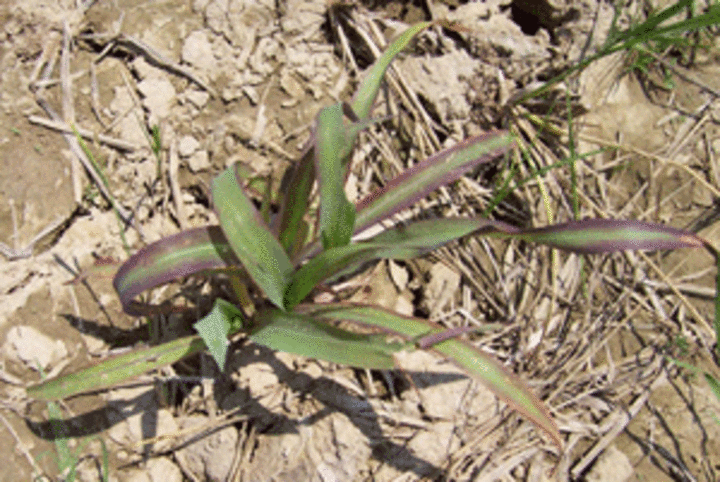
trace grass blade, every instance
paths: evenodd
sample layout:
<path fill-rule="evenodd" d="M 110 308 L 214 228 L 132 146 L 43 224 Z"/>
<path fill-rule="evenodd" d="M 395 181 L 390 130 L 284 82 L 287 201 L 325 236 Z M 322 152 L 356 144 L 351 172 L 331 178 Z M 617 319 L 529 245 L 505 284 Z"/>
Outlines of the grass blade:
<path fill-rule="evenodd" d="M 558 429 L 543 402 L 536 397 L 520 379 L 486 354 L 464 341 L 451 338 L 433 346 L 431 350 L 451 360 L 473 377 L 482 382 L 498 396 L 546 433 L 558 447 L 562 448 L 562 440 Z M 353 322 L 386 330 L 414 339 L 418 339 L 423 336 L 445 332 L 444 327 L 422 319 L 405 317 L 395 313 L 375 307 L 363 306 L 331 305 L 320 306 L 303 305 L 298 309 L 321 320 Z"/>
<path fill-rule="evenodd" d="M 300 314 L 284 312 L 276 309 L 270 309 L 258 314 L 258 324 L 248 333 L 251 341 L 273 349 L 360 368 L 379 369 L 395 369 L 393 353 L 405 347 L 405 343 L 388 343 L 385 336 L 354 333 L 331 326 Z"/>
<path fill-rule="evenodd" d="M 390 64 L 399 53 L 404 50 L 414 37 L 432 24 L 432 22 L 420 22 L 410 27 L 395 39 L 391 43 L 379 58 L 374 63 L 363 80 L 353 99 L 352 108 L 356 115 L 361 121 L 368 118 L 373 105 L 386 72 Z"/>
<path fill-rule="evenodd" d="M 280 243 L 271 233 L 255 207 L 242 188 L 236 173 L 236 168 L 233 166 L 227 169 L 213 180 L 211 188 L 214 208 L 220 220 L 221 227 L 233 251 L 250 276 L 276 306 L 283 308 L 283 299 L 289 276 L 293 268 L 287 255 Z"/>
<path fill-rule="evenodd" d="M 526 230 L 511 236 L 570 251 L 589 254 L 627 250 L 658 250 L 705 246 L 706 242 L 694 233 L 662 225 L 631 220 L 595 219 L 585 219 L 541 228 Z"/>
<path fill-rule="evenodd" d="M 277 230 L 278 237 L 287 254 L 294 259 L 296 254 L 300 251 L 302 242 L 305 238 L 302 234 L 308 232 L 303 218 L 309 208 L 310 196 L 316 173 L 313 161 L 312 149 L 308 148 L 297 165 L 289 171 L 283 183 L 283 192 L 287 193 L 283 200 L 278 218 L 279 222 Z M 385 74 L 391 62 L 410 42 L 418 33 L 430 26 L 432 22 L 421 22 L 409 28 L 393 41 L 383 54 L 375 62 L 362 82 L 355 95 L 351 107 L 356 117 L 356 121 L 360 125 L 367 121 Z M 354 142 L 357 129 L 351 129 L 347 137 L 346 146 L 351 146 Z M 343 150 L 342 155 L 348 155 L 350 150 Z"/>
<path fill-rule="evenodd" d="M 176 279 L 206 270 L 213 270 L 232 267 L 239 267 L 240 263 L 228 243 L 219 226 L 191 229 L 162 239 L 143 248 L 128 259 L 117 272 L 113 280 L 113 284 L 118 294 L 125 312 L 132 315 L 141 315 L 153 311 L 153 307 L 142 305 L 134 301 L 135 297 L 144 291 Z"/>
<path fill-rule="evenodd" d="M 478 219 L 447 218 L 444 219 L 421 221 L 390 229 L 367 241 L 330 249 L 318 254 L 296 271 L 289 284 L 285 297 L 285 305 L 288 309 L 301 302 L 319 283 L 370 261 L 383 258 L 398 259 L 406 259 L 414 257 L 483 228 L 491 227 L 502 224 L 493 221 Z"/>
<path fill-rule="evenodd" d="M 106 360 L 92 367 L 73 374 L 49 380 L 27 389 L 27 395 L 32 398 L 49 401 L 67 398 L 82 393 L 109 387 L 163 366 L 174 363 L 181 359 L 204 350 L 207 346 L 199 336 L 192 336 L 178 339 L 165 344 L 136 351 Z"/>
<path fill-rule="evenodd" d="M 342 104 L 339 103 L 322 109 L 318 116 L 316 132 L 317 146 L 315 150 L 316 170 L 318 177 L 320 196 L 320 232 L 324 249 L 348 245 L 352 236 L 355 218 L 355 207 L 347 198 L 344 189 L 346 166 L 346 162 L 340 157 L 342 152 L 351 150 L 348 144 L 351 140 L 347 139 L 343 118 Z"/>
<path fill-rule="evenodd" d="M 505 152 L 513 143 L 512 136 L 505 132 L 499 131 L 467 139 L 450 148 L 432 156 L 405 171 L 392 180 L 383 188 L 372 193 L 357 204 L 357 216 L 355 226 L 356 234 L 361 231 L 413 204 L 438 188 L 454 181 L 473 168 Z"/>

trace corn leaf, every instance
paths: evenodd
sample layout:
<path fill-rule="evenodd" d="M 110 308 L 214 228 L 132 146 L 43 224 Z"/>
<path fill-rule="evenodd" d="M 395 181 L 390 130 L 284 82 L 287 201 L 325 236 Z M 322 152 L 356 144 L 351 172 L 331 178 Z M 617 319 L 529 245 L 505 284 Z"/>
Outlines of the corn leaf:
<path fill-rule="evenodd" d="M 257 323 L 249 332 L 249 340 L 272 349 L 360 368 L 379 369 L 391 369 L 395 367 L 392 354 L 406 346 L 404 343 L 388 343 L 385 336 L 353 333 L 315 320 L 305 315 L 286 312 L 275 309 L 268 309 L 258 314 Z"/>
<path fill-rule="evenodd" d="M 240 264 L 219 226 L 211 226 L 204 228 L 195 228 L 164 238 L 141 249 L 127 260 L 116 273 L 113 282 L 125 312 L 132 315 L 139 315 L 154 311 L 154 307 L 140 304 L 134 301 L 136 296 L 146 290 L 179 278 L 207 270 L 230 268 L 239 269 Z"/>
<path fill-rule="evenodd" d="M 165 344 L 135 351 L 106 360 L 94 366 L 76 373 L 58 378 L 52 379 L 27 389 L 28 396 L 32 398 L 49 401 L 67 398 L 81 393 L 98 390 L 112 386 L 147 372 L 176 362 L 186 357 L 203 351 L 207 346 L 199 336 L 192 336 L 178 339 Z"/>
<path fill-rule="evenodd" d="M 350 151 L 343 120 L 342 104 L 339 103 L 322 109 L 318 116 L 316 132 L 317 145 L 315 150 L 316 156 L 316 170 L 318 177 L 320 196 L 320 216 L 319 220 L 321 237 L 325 249 L 348 245 L 352 236 L 355 217 L 355 209 L 353 204 L 348 201 L 344 189 L 346 164 L 340 156 L 342 151 Z"/>
<path fill-rule="evenodd" d="M 255 207 L 242 188 L 236 173 L 236 168 L 232 166 L 216 177 L 213 181 L 211 188 L 214 208 L 219 218 L 221 227 L 234 253 L 247 271 L 249 275 L 275 305 L 283 308 L 283 299 L 289 276 L 293 268 L 287 255 L 282 246 L 270 231 Z"/>
<path fill-rule="evenodd" d="M 520 379 L 486 354 L 464 341 L 450 338 L 435 345 L 430 349 L 451 360 L 470 375 L 483 383 L 497 395 L 547 434 L 558 447 L 562 448 L 562 441 L 558 429 L 543 402 L 532 393 Z M 332 322 L 352 322 L 381 329 L 414 339 L 420 339 L 436 333 L 442 333 L 446 330 L 439 325 L 422 319 L 405 317 L 380 308 L 364 306 L 335 305 L 300 305 L 297 310 L 321 320 Z"/>

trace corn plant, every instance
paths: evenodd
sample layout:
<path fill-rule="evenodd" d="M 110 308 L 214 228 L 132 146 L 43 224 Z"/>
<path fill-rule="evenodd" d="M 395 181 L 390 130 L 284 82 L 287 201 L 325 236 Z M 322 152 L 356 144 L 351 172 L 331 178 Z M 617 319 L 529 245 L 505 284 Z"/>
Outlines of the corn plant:
<path fill-rule="evenodd" d="M 537 228 L 523 229 L 491 219 L 454 217 L 401 223 L 359 242 L 355 236 L 400 212 L 441 186 L 451 183 L 483 162 L 491 161 L 512 147 L 513 136 L 498 130 L 465 140 L 418 163 L 354 205 L 344 193 L 352 148 L 360 130 L 371 124 L 371 108 L 392 59 L 419 33 L 433 23 L 425 22 L 413 26 L 398 37 L 372 67 L 350 104 L 340 103 L 325 108 L 317 115 L 312 144 L 296 164 L 283 176 L 280 211 L 271 222 L 253 203 L 235 165 L 216 176 L 211 187 L 213 206 L 221 224 L 188 230 L 148 245 L 129 258 L 116 273 L 113 282 L 125 311 L 133 316 L 154 313 L 163 308 L 139 302 L 139 296 L 149 289 L 188 275 L 219 271 L 242 277 L 263 292 L 266 298 L 247 311 L 219 298 L 210 313 L 195 324 L 198 334 L 136 351 L 103 362 L 88 369 L 29 388 L 29 396 L 50 401 L 106 387 L 207 349 L 222 369 L 225 363 L 230 337 L 242 331 L 250 341 L 273 349 L 360 368 L 395 369 L 394 354 L 401 350 L 430 350 L 454 362 L 530 420 L 560 448 L 561 438 L 557 427 L 544 404 L 521 380 L 468 341 L 457 339 L 464 329 L 446 329 L 428 320 L 404 316 L 376 306 L 333 302 L 320 304 L 307 301 L 313 290 L 374 260 L 414 258 L 460 238 L 483 235 L 535 242 L 570 251 L 589 254 L 631 249 L 668 249 L 705 246 L 706 242 L 692 233 L 668 227 L 634 221 L 591 219 Z M 316 215 L 312 193 L 315 185 L 320 208 Z"/>

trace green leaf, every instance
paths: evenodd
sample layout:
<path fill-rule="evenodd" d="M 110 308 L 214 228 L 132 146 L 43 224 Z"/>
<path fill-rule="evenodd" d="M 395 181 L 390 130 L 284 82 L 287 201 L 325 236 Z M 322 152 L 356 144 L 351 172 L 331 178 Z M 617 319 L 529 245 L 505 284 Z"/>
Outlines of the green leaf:
<path fill-rule="evenodd" d="M 183 358 L 200 352 L 207 347 L 199 336 L 191 336 L 172 341 L 161 345 L 138 350 L 106 360 L 94 366 L 73 374 L 49 380 L 27 389 L 27 395 L 32 398 L 49 401 L 67 398 L 85 392 L 93 391 L 112 386 L 147 372 L 176 362 Z"/>
<path fill-rule="evenodd" d="M 303 233 L 307 233 L 307 227 L 303 218 L 307 212 L 310 202 L 310 196 L 315 179 L 316 172 L 311 148 L 307 148 L 304 152 L 300 161 L 287 172 L 283 180 L 282 191 L 285 195 L 281 204 L 277 228 L 278 238 L 288 254 L 294 259 L 301 250 L 305 239 Z M 387 69 L 392 61 L 409 43 L 417 34 L 432 24 L 431 22 L 423 22 L 410 27 L 394 40 L 380 58 L 375 62 L 362 82 L 355 96 L 351 107 L 357 118 L 356 126 L 351 126 L 346 133 L 345 149 L 341 153 L 341 158 L 349 154 L 349 146 L 353 146 L 358 130 L 366 123 Z M 345 219 L 349 218 L 348 212 L 344 212 Z"/>
<path fill-rule="evenodd" d="M 242 312 L 232 304 L 220 298 L 217 298 L 211 312 L 193 325 L 193 326 L 205 343 L 211 355 L 216 362 L 221 371 L 224 369 L 229 344 L 228 339 L 228 334 L 241 328 L 243 323 L 242 319 L 243 317 Z"/>
<path fill-rule="evenodd" d="M 450 338 L 435 345 L 430 349 L 451 360 L 473 377 L 482 382 L 496 394 L 546 433 L 558 447 L 562 448 L 562 440 L 556 425 L 543 402 L 536 397 L 520 379 L 486 354 L 464 341 Z M 297 310 L 318 319 L 330 321 L 352 322 L 374 327 L 414 339 L 420 339 L 436 333 L 442 333 L 446 330 L 439 325 L 422 319 L 405 317 L 383 309 L 367 306 L 351 306 L 336 304 L 332 305 L 300 305 Z"/>
<path fill-rule="evenodd" d="M 285 251 L 278 241 L 271 233 L 251 201 L 241 187 L 234 166 L 227 169 L 213 180 L 211 188 L 214 208 L 220 220 L 221 227 L 234 253 L 241 262 L 250 276 L 276 306 L 283 308 L 283 299 L 289 276 L 294 269 Z"/>
<path fill-rule="evenodd" d="M 397 259 L 406 259 L 419 256 L 430 250 L 489 225 L 494 225 L 494 221 L 470 219 L 450 218 L 421 221 L 390 229 L 369 240 L 341 247 L 329 249 L 313 257 L 303 266 L 294 273 L 285 296 L 285 304 L 288 309 L 300 302 L 308 295 L 313 288 L 323 281 L 357 267 L 372 260 L 384 258 Z"/>
<path fill-rule="evenodd" d="M 369 117 L 370 111 L 373 105 L 386 72 L 390 64 L 399 53 L 404 50 L 413 38 L 434 23 L 430 22 L 420 22 L 410 27 L 395 39 L 391 43 L 379 58 L 375 62 L 366 75 L 354 97 L 352 104 L 352 109 L 360 120 L 364 120 Z"/>
<path fill-rule="evenodd" d="M 343 120 L 342 104 L 339 103 L 322 109 L 318 116 L 316 132 L 317 145 L 316 150 L 316 170 L 318 177 L 320 196 L 320 231 L 324 249 L 347 245 L 350 241 L 353 231 L 355 216 L 355 209 L 353 204 L 349 202 L 345 194 L 344 187 L 347 163 L 340 156 L 343 151 L 350 152 Z"/>
<path fill-rule="evenodd" d="M 407 346 L 403 343 L 388 343 L 385 336 L 353 333 L 315 320 L 310 317 L 299 314 L 285 312 L 275 309 L 270 309 L 259 313 L 257 317 L 257 325 L 250 330 L 249 337 L 252 341 L 272 349 L 360 368 L 379 369 L 394 369 L 393 353 Z"/>

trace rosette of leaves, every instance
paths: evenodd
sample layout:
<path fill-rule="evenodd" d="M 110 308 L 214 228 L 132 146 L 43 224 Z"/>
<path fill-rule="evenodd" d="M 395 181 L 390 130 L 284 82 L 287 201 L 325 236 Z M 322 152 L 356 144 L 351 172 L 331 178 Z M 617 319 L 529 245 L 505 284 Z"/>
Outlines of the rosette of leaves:
<path fill-rule="evenodd" d="M 283 179 L 281 209 L 272 223 L 254 205 L 235 166 L 226 169 L 212 182 L 212 201 L 221 225 L 187 230 L 144 247 L 123 264 L 113 279 L 125 312 L 138 316 L 158 309 L 136 300 L 146 290 L 185 276 L 219 270 L 242 273 L 265 294 L 267 302 L 254 307 L 252 318 L 227 300 L 217 299 L 211 312 L 194 325 L 199 334 L 133 352 L 103 362 L 81 372 L 44 382 L 28 390 L 29 396 L 50 401 L 106 387 L 207 349 L 222 368 L 225 364 L 230 336 L 243 331 L 251 341 L 274 349 L 361 368 L 395 369 L 394 354 L 401 350 L 425 349 L 451 360 L 530 420 L 560 448 L 561 436 L 545 405 L 519 378 L 469 342 L 455 338 L 463 330 L 448 330 L 427 320 L 403 316 L 378 307 L 338 303 L 316 304 L 305 302 L 315 288 L 372 260 L 414 258 L 460 238 L 479 235 L 521 239 L 579 253 L 598 253 L 630 249 L 668 249 L 703 246 L 706 242 L 692 233 L 658 225 L 632 221 L 597 219 L 571 222 L 530 230 L 483 218 L 448 218 L 417 221 L 391 227 L 363 241 L 353 241 L 354 236 L 405 209 L 436 189 L 453 182 L 472 169 L 503 154 L 513 143 L 512 136 L 502 130 L 467 139 L 418 163 L 354 205 L 347 199 L 344 189 L 351 152 L 359 131 L 370 123 L 371 108 L 391 60 L 418 34 L 433 23 L 425 22 L 413 26 L 396 38 L 367 74 L 351 104 L 340 103 L 324 108 L 318 115 L 314 131 L 314 143 Z M 313 187 L 317 184 L 319 214 L 310 220 Z"/>

